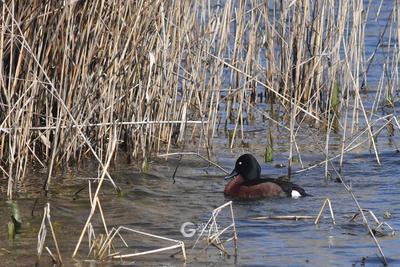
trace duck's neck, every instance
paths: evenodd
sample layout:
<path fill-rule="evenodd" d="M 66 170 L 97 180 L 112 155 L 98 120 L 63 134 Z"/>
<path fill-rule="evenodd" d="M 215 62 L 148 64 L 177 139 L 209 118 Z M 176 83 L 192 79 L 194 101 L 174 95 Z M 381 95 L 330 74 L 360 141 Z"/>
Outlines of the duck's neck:
<path fill-rule="evenodd" d="M 239 175 L 235 177 L 225 186 L 224 193 L 226 195 L 232 195 L 239 190 L 240 186 L 244 183 L 245 180 L 244 179 L 241 175 Z"/>

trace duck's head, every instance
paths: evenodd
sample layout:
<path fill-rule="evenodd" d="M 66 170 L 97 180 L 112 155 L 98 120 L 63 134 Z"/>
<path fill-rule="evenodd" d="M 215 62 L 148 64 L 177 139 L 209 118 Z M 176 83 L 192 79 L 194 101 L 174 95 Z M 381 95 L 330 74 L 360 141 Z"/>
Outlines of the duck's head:
<path fill-rule="evenodd" d="M 241 175 L 246 181 L 250 181 L 259 179 L 260 177 L 261 171 L 261 167 L 256 159 L 253 155 L 249 154 L 242 154 L 237 160 L 235 164 L 235 168 L 233 170 L 229 175 L 225 177 L 225 179 L 229 179 L 238 175 Z"/>

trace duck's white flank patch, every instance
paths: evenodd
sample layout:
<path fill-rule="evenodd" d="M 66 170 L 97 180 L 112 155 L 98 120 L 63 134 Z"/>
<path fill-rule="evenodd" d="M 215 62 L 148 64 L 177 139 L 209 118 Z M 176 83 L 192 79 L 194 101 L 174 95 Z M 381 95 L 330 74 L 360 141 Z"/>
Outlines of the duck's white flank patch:
<path fill-rule="evenodd" d="M 291 193 L 291 197 L 295 199 L 299 199 L 297 198 L 301 197 L 301 195 L 298 191 L 294 190 L 292 190 Z"/>

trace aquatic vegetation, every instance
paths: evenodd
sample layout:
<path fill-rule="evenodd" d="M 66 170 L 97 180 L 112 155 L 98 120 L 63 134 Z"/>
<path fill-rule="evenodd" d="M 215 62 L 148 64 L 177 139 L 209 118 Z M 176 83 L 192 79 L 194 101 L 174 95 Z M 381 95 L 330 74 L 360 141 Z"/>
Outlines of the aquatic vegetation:
<path fill-rule="evenodd" d="M 264 161 L 273 161 L 273 139 L 270 129 L 277 126 L 286 133 L 278 136 L 288 143 L 288 173 L 292 174 L 293 164 L 300 164 L 305 170 L 325 164 L 325 176 L 329 177 L 328 164 L 337 159 L 341 169 L 345 152 L 364 146 L 373 152 L 377 163 L 381 162 L 377 145 L 379 134 L 386 128 L 390 137 L 395 136 L 400 125 L 396 116 L 399 82 L 399 2 L 394 0 L 391 15 L 384 18 L 385 26 L 369 36 L 368 27 L 372 20 L 382 19 L 380 11 L 372 9 L 361 0 L 263 1 L 259 0 L 239 1 L 227 0 L 220 4 L 209 1 L 7 1 L 0 2 L 0 165 L 1 181 L 7 184 L 7 196 L 11 199 L 28 171 L 42 169 L 48 174 L 42 188 L 49 190 L 55 168 L 89 159 L 98 161 L 100 182 L 107 178 L 120 193 L 107 169 L 116 158 L 139 159 L 142 170 L 151 168 L 149 158 L 157 152 L 169 153 L 186 146 L 196 146 L 210 157 L 215 137 L 223 130 L 228 131 L 228 149 L 243 143 L 246 125 L 253 124 L 268 129 Z M 302 136 L 314 137 L 309 128 L 318 129 L 316 134 L 324 136 L 325 142 L 317 152 L 326 157 L 324 161 L 305 168 L 296 142 Z M 340 134 L 341 142 L 338 150 L 331 152 L 332 132 Z M 367 99 L 367 94 L 372 88 L 375 95 Z M 374 48 L 368 48 L 366 39 Z"/>

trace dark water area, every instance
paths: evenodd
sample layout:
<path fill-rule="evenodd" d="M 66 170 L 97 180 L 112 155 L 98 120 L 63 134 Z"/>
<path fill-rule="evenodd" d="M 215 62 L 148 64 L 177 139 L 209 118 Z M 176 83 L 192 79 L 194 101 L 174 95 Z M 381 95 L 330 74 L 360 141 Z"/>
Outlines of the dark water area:
<path fill-rule="evenodd" d="M 57 174 L 53 179 L 50 193 L 46 198 L 40 190 L 47 173 L 28 174 L 25 182 L 12 202 L 6 200 L 6 184 L 0 190 L 0 266 L 33 266 L 37 261 L 37 236 L 41 222 L 45 203 L 49 202 L 51 206 L 51 217 L 65 266 L 261 266 L 382 266 L 376 247 L 360 219 L 355 223 L 349 221 L 358 208 L 342 184 L 334 182 L 336 176 L 332 167 L 327 167 L 332 175 L 330 180 L 325 179 L 323 165 L 293 176 L 293 180 L 314 196 L 299 199 L 277 198 L 252 201 L 232 201 L 238 235 L 238 256 L 228 258 L 220 256 L 217 250 L 211 247 L 195 260 L 191 259 L 185 265 L 179 256 L 170 258 L 170 252 L 130 259 L 122 263 L 118 261 L 94 262 L 84 261 L 89 250 L 86 237 L 77 256 L 74 260 L 71 256 L 90 211 L 90 204 L 88 198 L 87 179 L 97 177 L 97 168 L 91 165 L 85 165 L 75 169 L 69 169 Z M 184 237 L 181 232 L 182 223 L 190 222 L 197 226 L 207 222 L 213 209 L 229 201 L 222 192 L 226 183 L 223 179 L 224 173 L 195 157 L 188 156 L 183 158 L 173 183 L 172 178 L 177 162 L 174 158 L 168 160 L 156 159 L 150 163 L 149 174 L 140 173 L 136 166 L 119 163 L 111 168 L 111 175 L 123 191 L 123 196 L 118 196 L 107 182 L 99 195 L 108 228 L 126 226 L 134 229 L 184 241 L 190 259 L 190 249 L 196 239 L 198 232 L 192 237 Z M 382 164 L 378 165 L 368 142 L 346 154 L 344 160 L 343 177 L 352 188 L 362 207 L 373 211 L 378 218 L 387 222 L 396 230 L 400 229 L 400 153 L 396 150 L 400 140 L 396 137 L 389 138 L 384 131 L 376 140 Z M 238 155 L 247 152 L 253 153 L 261 163 L 264 156 L 268 123 L 250 123 L 244 129 L 244 145 L 230 149 L 226 133 L 219 129 L 213 146 L 213 155 L 220 165 L 231 170 Z M 367 25 L 366 38 L 367 59 L 376 48 L 378 40 L 392 11 L 392 1 L 375 1 L 371 1 L 370 15 L 372 21 Z M 317 133 L 317 129 L 311 128 L 296 137 L 304 166 L 296 162 L 294 171 L 324 160 L 320 152 L 325 143 L 324 133 L 316 134 L 321 139 L 315 140 L 310 133 Z M 277 127 L 273 129 L 274 143 L 274 162 L 262 165 L 262 173 L 277 177 L 286 174 L 287 168 L 276 168 L 278 164 L 287 165 L 289 140 L 287 131 Z M 327 197 L 331 199 L 337 225 L 332 225 L 327 209 L 319 225 L 314 225 L 313 220 L 275 220 L 255 221 L 253 217 L 280 215 L 317 215 L 322 204 Z M 397 235 L 378 238 L 390 266 L 400 266 L 400 239 Z M 389 35 L 385 34 L 382 45 L 378 47 L 376 57 L 368 73 L 372 84 L 378 84 L 385 54 L 389 49 Z M 134 252 L 160 247 L 164 243 L 137 236 L 128 235 L 126 241 L 134 248 Z M 13 239 L 8 239 L 7 226 L 13 210 L 18 210 L 22 219 L 22 228 Z M 339 153 L 341 138 L 340 134 L 332 134 L 330 145 L 333 157 Z M 93 221 L 94 230 L 99 233 L 104 230 L 97 212 Z M 45 251 L 40 261 L 40 266 L 48 266 L 52 263 Z M 46 243 L 55 254 L 54 246 L 48 231 Z M 227 216 L 221 216 L 220 224 L 227 225 L 231 219 Z M 383 219 L 385 212 L 390 212 L 391 218 Z M 264 110 L 268 108 L 265 104 L 259 104 L 259 108 Z M 228 129 L 233 129 L 234 125 L 228 125 Z M 365 103 L 370 107 L 372 103 Z"/>

